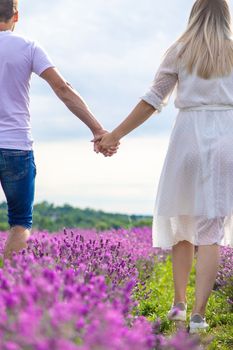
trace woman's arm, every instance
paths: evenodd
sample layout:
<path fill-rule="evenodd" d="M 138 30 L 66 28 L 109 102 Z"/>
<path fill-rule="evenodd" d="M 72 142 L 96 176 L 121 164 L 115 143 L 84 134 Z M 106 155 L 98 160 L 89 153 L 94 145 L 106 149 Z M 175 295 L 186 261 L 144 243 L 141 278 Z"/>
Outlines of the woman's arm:
<path fill-rule="evenodd" d="M 112 134 L 119 140 L 123 137 L 142 124 L 155 112 L 155 108 L 153 106 L 142 100 L 143 101 L 140 101 L 129 115 L 118 127 L 113 130 Z"/>
<path fill-rule="evenodd" d="M 142 100 L 136 106 L 126 119 L 116 128 L 110 133 L 105 135 L 102 137 L 100 142 L 98 145 L 99 150 L 104 153 L 112 147 L 116 147 L 119 143 L 119 140 L 126 135 L 146 121 L 155 111 L 155 108 L 146 102 Z M 93 140 L 96 142 L 101 138 L 97 138 Z"/>
<path fill-rule="evenodd" d="M 160 113 L 162 109 L 167 103 L 171 94 L 175 87 L 178 81 L 178 62 L 177 51 L 179 46 L 175 44 L 168 50 L 157 71 L 151 86 L 145 95 L 141 97 L 141 100 L 125 120 L 116 128 L 109 134 L 102 137 L 104 138 L 98 138 L 98 140 L 102 139 L 98 145 L 100 151 L 106 155 L 107 150 L 111 150 L 111 146 L 112 147 L 117 144 L 121 138 L 129 133 L 143 123 L 156 111 Z"/>

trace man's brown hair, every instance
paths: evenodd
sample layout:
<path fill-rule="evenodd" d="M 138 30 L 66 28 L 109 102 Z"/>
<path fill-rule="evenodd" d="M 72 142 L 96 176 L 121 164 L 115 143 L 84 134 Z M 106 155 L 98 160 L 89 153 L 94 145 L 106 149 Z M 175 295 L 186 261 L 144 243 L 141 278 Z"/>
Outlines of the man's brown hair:
<path fill-rule="evenodd" d="M 17 10 L 17 0 L 0 0 L 0 22 L 7 22 L 12 18 L 14 14 Z"/>

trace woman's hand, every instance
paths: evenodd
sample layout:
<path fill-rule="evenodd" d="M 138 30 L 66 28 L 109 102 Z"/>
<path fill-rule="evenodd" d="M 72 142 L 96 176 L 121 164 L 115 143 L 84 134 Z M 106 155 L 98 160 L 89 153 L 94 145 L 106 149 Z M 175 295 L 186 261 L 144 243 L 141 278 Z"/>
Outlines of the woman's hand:
<path fill-rule="evenodd" d="M 92 142 L 94 142 L 94 149 L 96 152 L 97 153 L 101 152 L 104 156 L 111 156 L 116 153 L 118 149 L 120 144 L 119 140 L 116 139 L 112 133 L 111 133 L 106 132 L 101 135 L 96 135 Z"/>

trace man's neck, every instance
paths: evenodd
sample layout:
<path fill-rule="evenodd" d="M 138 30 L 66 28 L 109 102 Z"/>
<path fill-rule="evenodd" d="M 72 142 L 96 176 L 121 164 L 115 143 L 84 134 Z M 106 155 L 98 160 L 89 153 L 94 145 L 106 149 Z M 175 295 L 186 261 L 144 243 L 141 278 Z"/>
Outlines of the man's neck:
<path fill-rule="evenodd" d="M 13 28 L 11 23 L 0 22 L 0 32 L 3 31 L 8 31 L 8 30 L 12 31 Z"/>

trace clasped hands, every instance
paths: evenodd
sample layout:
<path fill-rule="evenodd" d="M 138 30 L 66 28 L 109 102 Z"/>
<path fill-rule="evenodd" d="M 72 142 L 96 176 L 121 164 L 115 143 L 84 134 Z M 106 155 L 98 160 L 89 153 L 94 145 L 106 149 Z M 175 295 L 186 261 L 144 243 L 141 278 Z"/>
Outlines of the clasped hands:
<path fill-rule="evenodd" d="M 119 140 L 114 134 L 109 132 L 105 130 L 102 130 L 95 134 L 94 135 L 94 139 L 91 141 L 94 142 L 94 151 L 97 153 L 101 153 L 106 157 L 110 157 L 116 153 L 118 149 L 120 144 Z"/>

